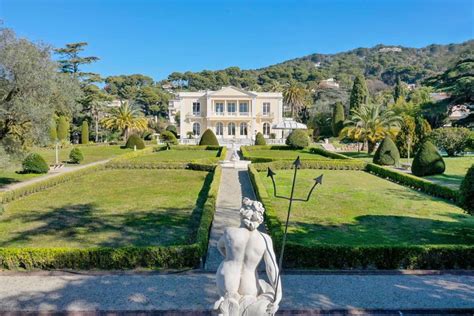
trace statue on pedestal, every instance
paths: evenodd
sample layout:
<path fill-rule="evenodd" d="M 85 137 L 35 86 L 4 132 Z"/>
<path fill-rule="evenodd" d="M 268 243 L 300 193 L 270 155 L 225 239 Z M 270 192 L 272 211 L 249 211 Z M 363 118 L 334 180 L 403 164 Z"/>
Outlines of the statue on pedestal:
<path fill-rule="evenodd" d="M 218 243 L 218 249 L 225 258 L 217 270 L 216 277 L 218 292 L 221 297 L 215 304 L 214 309 L 218 310 L 220 315 L 227 316 L 249 316 L 274 315 L 278 309 L 282 294 L 281 283 L 278 279 L 278 266 L 270 236 L 258 230 L 259 225 L 263 223 L 264 209 L 260 202 L 244 198 L 240 211 L 241 223 L 240 227 L 227 227 Z M 270 283 L 258 277 L 257 267 L 263 258 L 265 263 L 265 270 Z"/>

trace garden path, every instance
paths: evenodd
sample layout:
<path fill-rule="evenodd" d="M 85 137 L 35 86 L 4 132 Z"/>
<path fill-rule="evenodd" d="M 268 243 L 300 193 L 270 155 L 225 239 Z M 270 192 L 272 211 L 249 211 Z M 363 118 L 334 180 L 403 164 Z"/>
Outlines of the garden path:
<path fill-rule="evenodd" d="M 50 171 L 47 174 L 23 181 L 10 184 L 2 187 L 0 191 L 6 191 L 15 189 L 35 183 L 58 176 L 64 174 L 75 171 L 83 169 L 91 166 L 103 164 L 107 163 L 111 159 L 102 160 L 82 165 L 76 166 L 65 166 L 62 168 Z"/>

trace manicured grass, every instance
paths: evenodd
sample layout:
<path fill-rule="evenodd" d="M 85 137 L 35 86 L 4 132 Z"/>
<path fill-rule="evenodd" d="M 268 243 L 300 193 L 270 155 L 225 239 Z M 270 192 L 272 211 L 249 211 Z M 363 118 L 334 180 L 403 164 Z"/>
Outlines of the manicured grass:
<path fill-rule="evenodd" d="M 215 158 L 218 154 L 218 150 L 161 150 L 163 151 L 153 152 L 148 154 L 140 155 L 136 157 L 129 159 L 135 162 L 146 163 L 161 162 L 168 161 L 174 161 L 189 162 L 198 160 L 203 159 Z"/>
<path fill-rule="evenodd" d="M 127 246 L 172 245 L 189 243 L 192 239 L 199 216 L 195 205 L 207 175 L 206 172 L 186 170 L 121 170 L 107 170 L 88 175 L 12 202 L 5 206 L 5 211 L 0 217 L 0 247 L 62 247 Z"/>
<path fill-rule="evenodd" d="M 91 146 L 77 146 L 82 152 L 84 156 L 84 160 L 80 164 L 85 164 L 93 162 L 107 159 L 115 157 L 119 155 L 127 153 L 132 151 L 132 149 L 127 149 L 123 148 L 119 145 L 98 145 L 94 146 L 90 145 Z M 51 148 L 37 148 L 32 151 L 38 153 L 45 159 L 48 164 L 55 164 L 55 150 Z M 60 149 L 59 154 L 59 160 L 64 163 L 69 161 L 69 154 L 74 146 L 69 146 L 69 147 Z"/>
<path fill-rule="evenodd" d="M 303 245 L 329 244 L 355 246 L 370 245 L 423 245 L 474 244 L 474 217 L 466 214 L 459 208 L 444 201 L 396 184 L 361 171 L 315 170 L 300 170 L 295 193 L 299 197 L 304 197 L 313 184 L 313 179 L 323 173 L 323 185 L 317 188 L 309 202 L 295 202 L 291 216 L 288 240 Z M 293 170 L 276 170 L 278 194 L 289 197 Z M 272 198 L 272 205 L 282 223 L 286 221 L 287 200 Z M 269 193 L 273 195 L 271 180 L 262 171 L 260 175 Z"/>
<path fill-rule="evenodd" d="M 24 174 L 16 172 L 13 168 L 8 170 L 0 170 L 0 189 L 10 184 L 30 179 L 42 175 L 40 174 Z M 21 169 L 20 167 L 17 169 Z"/>
<path fill-rule="evenodd" d="M 426 179 L 439 184 L 456 189 L 459 188 L 470 166 L 474 164 L 474 157 L 473 156 L 469 157 L 443 157 L 446 165 L 446 169 L 444 173 L 440 175 L 438 175 L 423 177 Z"/>
<path fill-rule="evenodd" d="M 289 159 L 287 160 L 295 159 L 300 155 L 300 159 L 313 160 L 325 160 L 330 159 L 321 155 L 311 153 L 307 148 L 300 150 L 281 150 L 263 149 L 253 150 L 249 151 L 249 155 L 252 157 L 264 158 L 281 159 Z"/>

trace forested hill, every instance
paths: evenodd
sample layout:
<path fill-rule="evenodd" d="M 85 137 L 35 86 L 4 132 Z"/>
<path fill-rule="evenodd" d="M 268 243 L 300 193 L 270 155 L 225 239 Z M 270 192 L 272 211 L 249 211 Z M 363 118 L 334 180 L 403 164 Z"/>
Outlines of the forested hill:
<path fill-rule="evenodd" d="M 474 55 L 474 39 L 460 44 L 438 45 L 431 45 L 421 48 L 410 48 L 399 46 L 378 45 L 371 48 L 359 48 L 346 52 L 334 54 L 314 54 L 255 70 L 242 70 L 237 67 L 231 67 L 223 70 L 179 73 L 172 73 L 167 79 L 182 88 L 191 90 L 216 89 L 224 85 L 233 85 L 253 90 L 261 90 L 266 91 L 277 90 L 279 86 L 293 80 L 304 84 L 309 88 L 314 88 L 322 79 L 335 78 L 340 84 L 342 89 L 350 88 L 355 73 L 363 73 L 372 85 L 393 85 L 398 75 L 405 83 L 417 83 L 452 66 L 461 58 Z"/>

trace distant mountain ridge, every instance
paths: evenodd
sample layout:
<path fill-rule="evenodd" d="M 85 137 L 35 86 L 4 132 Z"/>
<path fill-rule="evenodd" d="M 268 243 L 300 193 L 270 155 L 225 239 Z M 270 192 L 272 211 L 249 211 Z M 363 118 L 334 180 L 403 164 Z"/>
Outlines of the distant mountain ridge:
<path fill-rule="evenodd" d="M 474 40 L 469 40 L 463 43 L 442 45 L 434 44 L 420 48 L 412 48 L 394 45 L 377 45 L 371 48 L 357 48 L 349 51 L 332 54 L 321 54 L 317 53 L 285 61 L 274 65 L 252 70 L 242 70 L 237 67 L 230 67 L 222 70 L 180 73 L 176 72 L 169 75 L 168 80 L 176 84 L 181 88 L 186 88 L 190 90 L 215 89 L 225 85 L 233 85 L 247 89 L 268 91 L 278 89 L 278 85 L 286 84 L 290 81 L 295 81 L 305 85 L 310 88 L 317 86 L 322 79 L 334 78 L 339 82 L 342 89 L 348 89 L 351 85 L 354 74 L 363 73 L 367 79 L 387 85 L 393 85 L 398 75 L 405 83 L 419 83 L 427 78 L 445 71 L 448 67 L 452 66 L 460 59 L 474 56 Z"/>

